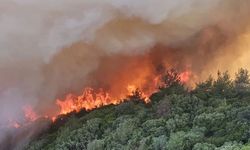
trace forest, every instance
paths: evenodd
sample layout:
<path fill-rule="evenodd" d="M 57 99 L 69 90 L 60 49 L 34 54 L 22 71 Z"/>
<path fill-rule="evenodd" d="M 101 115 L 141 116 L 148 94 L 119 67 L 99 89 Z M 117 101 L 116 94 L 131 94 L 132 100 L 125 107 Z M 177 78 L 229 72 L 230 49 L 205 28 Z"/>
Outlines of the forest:
<path fill-rule="evenodd" d="M 230 77 L 229 72 L 218 72 L 218 76 L 215 78 L 210 77 L 205 81 L 197 84 L 195 88 L 191 90 L 186 88 L 184 84 L 181 83 L 177 73 L 172 70 L 167 72 L 162 79 L 165 85 L 159 87 L 159 91 L 151 95 L 149 104 L 144 102 L 139 89 L 125 99 L 124 102 L 118 105 L 111 105 L 102 107 L 89 112 L 83 110 L 79 112 L 74 112 L 60 117 L 44 132 L 31 141 L 26 147 L 27 150 L 39 150 L 43 149 L 50 150 L 126 150 L 250 150 L 250 80 L 248 70 L 244 69 L 239 69 L 234 78 Z"/>

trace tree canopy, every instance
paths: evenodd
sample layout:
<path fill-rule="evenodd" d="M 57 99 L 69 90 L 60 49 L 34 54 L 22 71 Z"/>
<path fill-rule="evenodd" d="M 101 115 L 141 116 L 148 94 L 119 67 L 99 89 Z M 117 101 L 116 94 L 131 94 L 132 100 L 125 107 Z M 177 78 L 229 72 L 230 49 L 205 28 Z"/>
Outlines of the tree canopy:
<path fill-rule="evenodd" d="M 167 86 L 160 87 L 160 91 L 151 96 L 151 103 L 147 104 L 140 102 L 139 91 L 136 91 L 134 96 L 127 97 L 130 100 L 116 106 L 107 106 L 81 115 L 77 114 L 67 115 L 68 121 L 57 128 L 53 128 L 57 123 L 52 124 L 50 130 L 29 143 L 26 149 L 31 150 L 37 150 L 44 149 L 53 150 L 57 149 L 64 150 L 85 150 L 83 149 L 94 150 L 110 149 L 117 150 L 220 150 L 250 150 L 250 106 L 249 75 L 247 70 L 240 69 L 233 81 L 227 72 L 219 73 L 217 79 L 210 78 L 202 83 L 197 84 L 196 88 L 188 92 L 178 79 L 176 74 L 169 74 L 163 78 Z"/>

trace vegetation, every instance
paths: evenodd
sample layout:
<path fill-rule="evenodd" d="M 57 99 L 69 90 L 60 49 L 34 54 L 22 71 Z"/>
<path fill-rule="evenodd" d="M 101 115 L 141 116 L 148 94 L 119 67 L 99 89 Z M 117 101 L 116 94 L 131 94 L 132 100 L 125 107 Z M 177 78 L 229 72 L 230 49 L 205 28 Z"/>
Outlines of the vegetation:
<path fill-rule="evenodd" d="M 47 133 L 45 133 L 29 144 L 26 149 L 31 150 L 38 150 L 42 149 L 53 150 L 57 149 L 64 150 L 81 150 L 85 149 L 92 150 L 100 150 L 104 149 L 111 150 L 189 150 L 250 150 L 250 84 L 248 70 L 240 69 L 236 76 L 235 80 L 231 80 L 228 73 L 218 73 L 218 78 L 214 80 L 210 77 L 207 81 L 197 84 L 195 89 L 191 91 L 187 91 L 181 83 L 177 76 L 173 76 L 167 73 L 163 81 L 167 82 L 165 86 L 160 87 L 160 91 L 151 96 L 151 103 L 146 104 L 138 100 L 138 96 L 131 96 L 128 101 L 116 106 L 108 106 L 92 111 L 88 113 L 83 111 L 77 114 L 73 113 L 56 122 Z M 60 120 L 67 118 L 60 126 Z"/>

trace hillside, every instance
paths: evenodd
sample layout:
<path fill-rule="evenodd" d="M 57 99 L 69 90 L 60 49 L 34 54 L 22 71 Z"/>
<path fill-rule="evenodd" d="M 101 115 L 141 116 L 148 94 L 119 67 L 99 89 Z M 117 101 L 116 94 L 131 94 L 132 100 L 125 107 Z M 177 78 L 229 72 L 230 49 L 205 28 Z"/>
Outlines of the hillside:
<path fill-rule="evenodd" d="M 42 149 L 53 150 L 57 149 L 68 150 L 80 150 L 84 149 L 93 150 L 111 149 L 118 150 L 160 150 L 164 149 L 171 150 L 250 150 L 250 95 L 248 70 L 240 69 L 234 80 L 231 80 L 227 72 L 223 73 L 218 73 L 218 79 L 209 78 L 207 81 L 197 84 L 196 88 L 190 91 L 185 89 L 184 85 L 180 83 L 178 79 L 166 77 L 165 80 L 169 86 L 161 87 L 159 91 L 151 96 L 151 102 L 146 104 L 141 100 L 140 91 L 135 91 L 133 95 L 128 97 L 123 104 L 115 106 L 106 106 L 96 110 L 89 112 L 82 111 L 78 113 L 73 113 L 66 116 L 59 117 L 56 122 L 52 125 L 48 131 L 35 139 L 25 148 L 28 150 L 38 150 Z"/>

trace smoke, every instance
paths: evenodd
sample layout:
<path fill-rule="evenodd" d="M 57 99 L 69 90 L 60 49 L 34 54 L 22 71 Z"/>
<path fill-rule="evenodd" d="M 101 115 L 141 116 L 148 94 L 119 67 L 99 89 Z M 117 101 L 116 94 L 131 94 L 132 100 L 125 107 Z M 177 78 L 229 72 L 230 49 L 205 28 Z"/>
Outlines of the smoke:
<path fill-rule="evenodd" d="M 55 106 L 55 99 L 61 97 L 70 92 L 78 92 L 87 85 L 110 87 L 111 83 L 121 82 L 120 77 L 126 81 L 124 76 L 128 76 L 132 79 L 137 77 L 138 72 L 130 68 L 138 68 L 146 64 L 145 69 L 152 68 L 163 62 L 173 67 L 192 70 L 195 75 L 194 81 L 202 80 L 210 74 L 214 74 L 218 69 L 226 69 L 232 72 L 241 66 L 249 68 L 248 56 L 249 52 L 250 32 L 248 15 L 250 14 L 250 1 L 246 0 L 206 0 L 146 0 L 142 1 L 128 0 L 77 0 L 73 1 L 63 0 L 58 1 L 44 0 L 0 0 L 0 103 L 0 125 L 4 126 L 11 120 L 24 120 L 22 107 L 26 105 L 32 106 L 38 114 L 54 113 L 59 110 Z M 7 135 L 0 130 L 0 140 Z"/>

